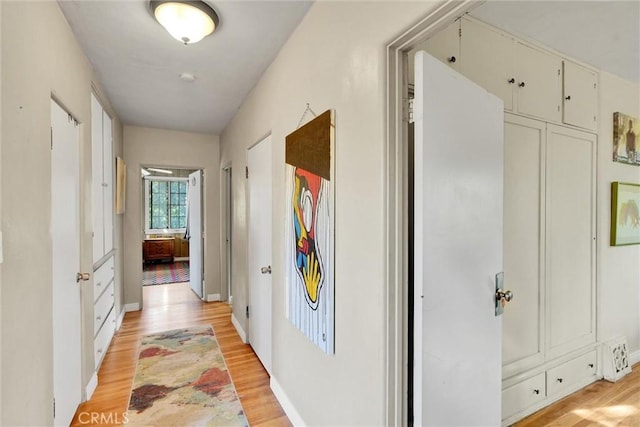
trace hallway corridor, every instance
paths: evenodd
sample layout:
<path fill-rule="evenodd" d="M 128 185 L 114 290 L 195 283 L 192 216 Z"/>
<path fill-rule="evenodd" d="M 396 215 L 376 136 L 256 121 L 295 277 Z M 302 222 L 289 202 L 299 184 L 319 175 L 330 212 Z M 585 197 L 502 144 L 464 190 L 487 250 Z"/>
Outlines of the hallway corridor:
<path fill-rule="evenodd" d="M 249 345 L 243 343 L 230 322 L 231 307 L 223 302 L 205 303 L 199 300 L 191 290 L 188 283 L 181 284 L 161 285 L 144 287 L 144 310 L 127 313 L 120 329 L 116 334 L 102 364 L 98 375 L 99 384 L 90 401 L 83 403 L 76 412 L 72 426 L 101 425 L 120 425 L 126 423 L 126 413 L 132 381 L 136 366 L 138 345 L 142 336 L 150 333 L 211 323 L 250 425 L 255 426 L 291 426 L 289 421 L 269 387 L 269 377 Z"/>

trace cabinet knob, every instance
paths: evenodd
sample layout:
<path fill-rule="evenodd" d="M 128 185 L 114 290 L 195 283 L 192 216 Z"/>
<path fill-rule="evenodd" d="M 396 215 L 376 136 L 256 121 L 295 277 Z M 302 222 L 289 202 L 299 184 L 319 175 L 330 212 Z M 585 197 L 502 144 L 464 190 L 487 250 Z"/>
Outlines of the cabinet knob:
<path fill-rule="evenodd" d="M 565 100 L 571 100 L 571 96 L 569 95 L 565 97 Z"/>
<path fill-rule="evenodd" d="M 97 316 L 96 319 L 97 321 L 101 321 L 102 319 L 102 317 L 101 316 Z"/>
<path fill-rule="evenodd" d="M 540 394 L 540 390 L 538 389 L 534 389 L 533 392 L 534 394 L 538 395 Z"/>
<path fill-rule="evenodd" d="M 594 364 L 593 363 L 589 363 L 588 366 L 589 368 L 593 368 L 594 366 Z"/>
<path fill-rule="evenodd" d="M 563 381 L 563 378 L 557 378 L 557 382 L 560 383 L 564 382 Z"/>
<path fill-rule="evenodd" d="M 451 63 L 455 63 L 456 61 L 456 57 L 454 56 L 452 56 L 448 58 L 448 62 Z"/>
<path fill-rule="evenodd" d="M 518 86 L 521 87 L 525 87 L 525 82 L 523 81 L 521 82 L 520 82 Z"/>
<path fill-rule="evenodd" d="M 508 83 L 513 84 L 515 83 L 515 78 L 510 78 L 508 81 Z"/>

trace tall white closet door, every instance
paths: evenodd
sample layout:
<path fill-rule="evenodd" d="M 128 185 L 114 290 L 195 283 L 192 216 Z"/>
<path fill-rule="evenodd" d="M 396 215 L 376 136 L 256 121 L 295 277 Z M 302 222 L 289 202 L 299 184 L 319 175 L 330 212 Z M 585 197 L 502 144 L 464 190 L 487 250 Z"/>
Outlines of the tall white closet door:
<path fill-rule="evenodd" d="M 113 227 L 114 205 L 114 181 L 113 177 L 114 171 L 114 161 L 112 139 L 112 122 L 110 117 L 103 111 L 102 127 L 103 161 L 103 201 L 104 211 L 103 215 L 104 245 L 104 254 L 109 253 L 113 248 Z"/>
<path fill-rule="evenodd" d="M 544 271 L 542 255 L 544 246 L 544 163 L 546 132 L 546 123 L 508 114 L 505 117 L 505 168 L 504 191 L 504 260 L 505 288 L 514 292 L 515 298 L 505 309 L 503 321 L 503 377 L 507 377 L 544 361 L 544 341 L 542 323 L 542 303 L 544 299 L 544 285 L 541 281 Z"/>
<path fill-rule="evenodd" d="M 547 141 L 547 178 L 546 185 L 547 219 L 547 300 L 548 351 L 551 358 L 593 342 L 595 338 L 595 151 L 596 139 L 595 135 L 548 124 Z"/>
<path fill-rule="evenodd" d="M 95 263 L 103 257 L 104 253 L 104 233 L 103 229 L 104 215 L 103 188 L 103 177 L 102 173 L 103 169 L 102 124 L 103 119 L 102 106 L 92 93 L 91 98 L 91 127 L 92 149 L 92 212 L 93 234 L 93 262 Z"/>

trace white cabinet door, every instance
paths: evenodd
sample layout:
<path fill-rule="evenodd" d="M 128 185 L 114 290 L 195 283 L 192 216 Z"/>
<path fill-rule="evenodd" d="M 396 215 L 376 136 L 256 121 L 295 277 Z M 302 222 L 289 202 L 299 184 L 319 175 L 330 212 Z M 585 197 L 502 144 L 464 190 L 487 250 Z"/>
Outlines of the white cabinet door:
<path fill-rule="evenodd" d="M 505 117 L 504 227 L 504 273 L 505 287 L 514 293 L 515 298 L 506 306 L 503 321 L 503 377 L 507 378 L 544 361 L 543 311 L 541 306 L 544 299 L 544 283 L 542 279 L 544 271 L 543 249 L 544 245 L 544 173 L 546 126 L 544 122 L 508 114 Z"/>
<path fill-rule="evenodd" d="M 547 267 L 546 274 L 547 297 L 546 297 L 548 357 L 561 355 L 595 341 L 595 159 L 596 139 L 595 135 L 548 124 L 547 138 L 546 187 L 547 218 L 546 239 L 547 243 L 546 260 Z"/>
<path fill-rule="evenodd" d="M 516 41 L 516 58 L 517 112 L 537 117 L 550 121 L 561 122 L 561 111 L 560 111 L 562 88 L 561 72 L 562 62 L 560 58 L 551 54 L 528 46 Z"/>
<path fill-rule="evenodd" d="M 112 141 L 112 122 L 110 117 L 103 111 L 102 129 L 103 159 L 103 203 L 104 209 L 103 216 L 104 250 L 103 255 L 105 255 L 113 249 L 113 227 L 114 205 L 114 181 L 113 177 L 114 173 L 114 161 Z"/>
<path fill-rule="evenodd" d="M 428 39 L 417 46 L 415 50 L 422 50 L 427 52 L 434 57 L 456 69 L 459 69 L 460 59 L 460 20 L 457 20 L 444 29 L 438 32 Z"/>
<path fill-rule="evenodd" d="M 564 70 L 563 119 L 564 123 L 591 130 L 596 130 L 597 126 L 597 76 L 596 72 L 576 64 L 569 61 L 563 61 Z"/>
<path fill-rule="evenodd" d="M 495 316 L 495 274 L 502 271 L 503 135 L 503 105 L 499 99 L 423 51 L 415 56 L 415 221 L 414 386 L 414 425 L 437 426 L 501 425 L 501 365 L 502 319 Z"/>
<path fill-rule="evenodd" d="M 503 100 L 505 110 L 513 110 L 513 87 L 515 82 L 514 63 L 514 41 L 511 37 L 483 24 L 462 18 L 461 24 L 460 55 L 460 72 L 476 83 Z"/>
<path fill-rule="evenodd" d="M 103 185 L 103 152 L 102 141 L 103 137 L 102 132 L 103 109 L 98 100 L 91 93 L 91 135 L 92 141 L 91 145 L 92 149 L 92 211 L 93 233 L 93 262 L 96 263 L 104 256 L 104 232 L 103 228 L 104 216 Z"/>

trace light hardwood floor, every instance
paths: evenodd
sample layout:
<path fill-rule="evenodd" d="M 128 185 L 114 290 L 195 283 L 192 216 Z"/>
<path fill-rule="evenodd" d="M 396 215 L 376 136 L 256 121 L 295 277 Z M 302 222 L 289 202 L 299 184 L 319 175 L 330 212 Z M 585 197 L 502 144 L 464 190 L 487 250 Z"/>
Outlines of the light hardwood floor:
<path fill-rule="evenodd" d="M 291 424 L 269 387 L 269 376 L 250 347 L 242 342 L 230 321 L 231 307 L 224 302 L 202 303 L 190 289 L 188 283 L 144 287 L 144 310 L 127 313 L 120 330 L 116 334 L 102 364 L 98 374 L 99 384 L 91 399 L 80 406 L 73 421 L 72 426 L 103 425 L 121 424 L 126 420 L 123 414 L 126 412 L 137 359 L 137 355 L 140 338 L 144 335 L 155 332 L 204 324 L 212 325 L 250 425 L 267 427 L 290 426 Z"/>
<path fill-rule="evenodd" d="M 632 366 L 632 372 L 614 384 L 603 380 L 596 382 L 542 410 L 535 413 L 515 424 L 516 427 L 542 427 L 546 426 L 579 427 L 585 426 L 620 427 L 640 427 L 640 364 Z"/>
<path fill-rule="evenodd" d="M 230 321 L 230 307 L 225 303 L 203 303 L 193 294 L 187 283 L 144 287 L 144 311 L 127 313 L 120 331 L 116 334 L 99 372 L 99 384 L 91 400 L 80 406 L 71 425 L 76 426 L 121 424 L 127 408 L 140 337 L 150 333 L 202 324 L 212 324 L 249 422 L 253 427 L 290 426 L 291 424 L 269 388 L 269 377 L 250 347 L 241 341 Z M 625 427 L 640 426 L 640 364 L 633 366 L 633 372 L 615 384 L 604 381 L 599 381 L 532 415 L 517 423 L 516 427 L 576 427 L 580 426 Z"/>

